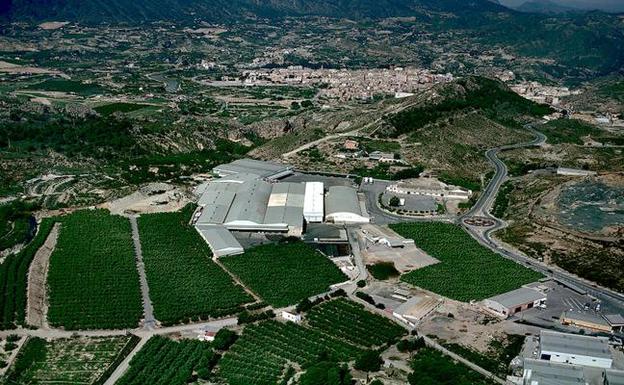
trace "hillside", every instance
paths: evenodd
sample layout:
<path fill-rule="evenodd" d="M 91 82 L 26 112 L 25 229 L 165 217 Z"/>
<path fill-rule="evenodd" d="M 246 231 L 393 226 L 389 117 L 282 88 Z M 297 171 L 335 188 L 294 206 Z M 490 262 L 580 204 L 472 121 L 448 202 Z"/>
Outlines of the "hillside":
<path fill-rule="evenodd" d="M 487 0 L 473 0 L 469 1 L 455 0 L 345 0 L 333 1 L 327 0 L 313 1 L 297 0 L 293 1 L 281 0 L 158 0 L 154 1 L 144 0 L 129 1 L 119 0 L 30 0 L 10 0 L 0 10 L 1 15 L 12 20 L 66 20 L 91 23 L 112 22 L 130 22 L 179 19 L 200 19 L 216 22 L 238 19 L 243 16 L 275 17 L 292 16 L 321 16 L 358 19 L 365 18 L 379 18 L 397 16 L 410 16 L 420 10 L 451 12 L 460 12 L 472 11 L 483 12 L 490 11 L 494 12 L 505 11 L 504 7 Z"/>

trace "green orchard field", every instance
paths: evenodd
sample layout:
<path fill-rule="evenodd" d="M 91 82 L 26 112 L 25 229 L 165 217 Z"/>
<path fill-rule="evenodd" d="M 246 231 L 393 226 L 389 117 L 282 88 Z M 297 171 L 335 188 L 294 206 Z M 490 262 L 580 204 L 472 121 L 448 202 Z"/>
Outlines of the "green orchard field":
<path fill-rule="evenodd" d="M 405 334 L 405 330 L 391 321 L 366 310 L 360 305 L 345 299 L 338 299 L 322 303 L 314 307 L 303 318 L 309 320 L 308 325 L 299 325 L 289 322 L 266 321 L 246 326 L 241 336 L 220 360 L 218 375 L 230 385 L 262 385 L 285 384 L 288 380 L 287 376 L 293 372 L 287 369 L 295 364 L 302 367 L 318 362 L 319 358 L 334 362 L 348 362 L 354 360 L 368 348 L 375 345 L 392 344 L 396 339 Z"/>
<path fill-rule="evenodd" d="M 0 329 L 10 329 L 14 328 L 19 324 L 23 324 L 25 320 L 25 311 L 27 299 L 27 276 L 30 265 L 37 251 L 44 243 L 54 225 L 54 219 L 48 218 L 44 218 L 39 227 L 37 233 L 31 242 L 26 245 L 19 253 L 9 255 L 0 266 Z"/>
<path fill-rule="evenodd" d="M 276 307 L 281 307 L 297 303 L 305 298 L 328 291 L 330 286 L 348 279 L 330 260 L 302 242 L 297 241 L 288 243 L 264 245 L 247 250 L 243 255 L 226 257 L 220 259 L 227 269 L 240 278 L 243 283 L 267 302 Z"/>
<path fill-rule="evenodd" d="M 82 329 L 116 329 L 137 327 L 142 314 L 142 308 L 138 275 L 132 243 L 130 222 L 127 218 L 111 215 L 106 210 L 84 210 L 75 212 L 59 219 L 62 223 L 56 247 L 50 258 L 50 264 L 48 276 L 49 296 L 49 307 L 48 318 L 51 325 L 71 330 Z"/>
<path fill-rule="evenodd" d="M 473 300 L 480 300 L 518 288 L 523 285 L 541 279 L 542 275 L 501 256 L 481 245 L 462 229 L 456 225 L 441 223 L 403 223 L 389 226 L 403 237 L 413 239 L 416 245 L 434 258 L 438 259 L 440 263 L 422 268 L 403 275 L 402 280 L 415 286 L 421 287 L 449 298 L 466 302 Z"/>
<path fill-rule="evenodd" d="M 381 346 L 389 342 L 397 339 L 405 333 L 404 328 L 394 323 L 389 322 L 386 318 L 369 312 L 360 304 L 342 298 L 335 300 L 326 302 L 312 308 L 308 313 L 306 317 L 308 324 L 326 333 L 335 337 L 345 339 L 351 343 L 365 347 L 372 347 Z"/>
<path fill-rule="evenodd" d="M 156 319 L 165 324 L 169 324 L 232 314 L 240 310 L 242 304 L 254 301 L 240 286 L 235 284 L 229 275 L 211 260 L 212 254 L 206 243 L 197 232 L 188 222 L 193 210 L 192 205 L 179 212 L 144 215 L 138 218 L 139 229 L 147 278 Z"/>
<path fill-rule="evenodd" d="M 35 337 L 30 338 L 18 355 L 16 362 L 7 375 L 8 384 L 75 384 L 96 385 L 103 384 L 105 380 L 119 363 L 126 357 L 138 341 L 138 337 L 121 336 L 117 337 L 71 338 L 56 339 L 49 341 Z"/>
<path fill-rule="evenodd" d="M 200 378 L 207 379 L 212 368 L 218 359 L 209 343 L 193 340 L 182 340 L 178 342 L 159 336 L 153 336 L 130 361 L 130 367 L 123 376 L 117 381 L 116 385 L 184 385 L 192 382 L 195 372 Z"/>

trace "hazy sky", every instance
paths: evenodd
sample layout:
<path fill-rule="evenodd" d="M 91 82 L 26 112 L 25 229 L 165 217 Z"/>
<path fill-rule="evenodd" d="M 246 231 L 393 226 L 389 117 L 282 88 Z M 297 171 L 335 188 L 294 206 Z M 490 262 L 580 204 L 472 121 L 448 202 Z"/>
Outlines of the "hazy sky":
<path fill-rule="evenodd" d="M 581 8 L 590 9 L 601 9 L 606 11 L 619 12 L 624 12 L 624 0 L 550 0 L 556 3 L 563 5 Z M 510 6 L 516 6 L 522 4 L 528 0 L 499 0 L 502 4 Z"/>

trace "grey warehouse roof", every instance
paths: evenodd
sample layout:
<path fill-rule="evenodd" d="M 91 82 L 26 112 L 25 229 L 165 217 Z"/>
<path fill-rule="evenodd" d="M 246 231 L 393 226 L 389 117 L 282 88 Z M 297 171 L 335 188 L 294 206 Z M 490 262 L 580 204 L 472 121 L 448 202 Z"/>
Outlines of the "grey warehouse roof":
<path fill-rule="evenodd" d="M 264 219 L 264 223 L 285 223 L 292 226 L 302 226 L 303 222 L 303 212 L 305 188 L 305 184 L 295 183 L 280 183 L 274 184 L 268 202 Z"/>
<path fill-rule="evenodd" d="M 545 299 L 546 295 L 542 293 L 537 290 L 523 287 L 506 293 L 489 298 L 490 301 L 496 302 L 507 308 L 511 308 L 539 300 Z"/>
<path fill-rule="evenodd" d="M 270 183 L 260 180 L 255 180 L 241 184 L 228 213 L 225 222 L 243 221 L 247 221 L 255 223 L 263 223 L 266 211 L 267 203 L 273 186 Z"/>
<path fill-rule="evenodd" d="M 524 359 L 525 380 L 528 380 L 527 384 L 546 385 L 563 385 L 586 384 L 584 377 L 583 369 L 577 366 L 566 364 L 560 364 L 547 361 L 531 359 Z"/>
<path fill-rule="evenodd" d="M 555 352 L 574 355 L 578 355 L 594 357 L 598 358 L 611 359 L 612 357 L 607 338 L 575 335 L 542 330 L 540 334 L 540 349 L 543 351 Z"/>
<path fill-rule="evenodd" d="M 219 257 L 227 255 L 240 254 L 244 252 L 243 248 L 230 232 L 225 227 L 218 225 L 196 225 L 196 229 L 208 244 L 215 256 Z"/>
<path fill-rule="evenodd" d="M 334 186 L 329 188 L 326 198 L 326 215 L 329 215 L 340 212 L 347 212 L 362 216 L 362 213 L 357 194 L 357 190 L 353 188 L 344 186 Z"/>
<path fill-rule="evenodd" d="M 605 375 L 607 382 L 605 382 L 609 385 L 624 385 L 624 371 L 618 370 L 607 369 L 606 371 L 605 369 Z"/>
<path fill-rule="evenodd" d="M 569 320 L 583 321 L 599 325 L 607 326 L 611 326 L 605 319 L 598 315 L 590 313 L 583 312 L 567 311 L 562 312 L 562 318 L 565 318 Z"/>
<path fill-rule="evenodd" d="M 289 166 L 272 162 L 261 161 L 247 158 L 243 159 L 240 159 L 227 164 L 223 164 L 213 168 L 213 172 L 223 176 L 223 175 L 246 174 L 252 174 L 264 179 L 278 178 L 292 173 L 291 166 Z"/>
<path fill-rule="evenodd" d="M 605 315 L 604 317 L 610 325 L 615 326 L 624 325 L 624 318 L 622 315 L 618 314 L 608 314 L 610 315 Z"/>

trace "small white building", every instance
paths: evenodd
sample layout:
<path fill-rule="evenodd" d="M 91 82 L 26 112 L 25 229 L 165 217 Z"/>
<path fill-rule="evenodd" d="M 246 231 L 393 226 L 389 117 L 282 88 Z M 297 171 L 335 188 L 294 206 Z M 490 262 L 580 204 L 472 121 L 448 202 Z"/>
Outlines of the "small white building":
<path fill-rule="evenodd" d="M 303 216 L 308 223 L 321 223 L 324 218 L 324 184 L 321 182 L 308 182 L 305 185 Z"/>
<path fill-rule="evenodd" d="M 489 311 L 503 318 L 508 318 L 521 311 L 540 306 L 544 304 L 547 298 L 545 294 L 536 289 L 526 288 L 523 287 L 512 291 L 486 299 L 483 302 L 484 307 Z"/>
<path fill-rule="evenodd" d="M 608 369 L 612 367 L 613 359 L 613 355 L 609 345 L 609 339 L 604 337 L 596 337 L 555 332 L 551 331 L 542 330 L 540 334 L 539 349 L 539 359 L 546 361 L 578 365 L 591 367 Z"/>
<path fill-rule="evenodd" d="M 212 331 L 206 331 L 203 333 L 198 335 L 198 339 L 201 341 L 206 342 L 212 342 L 215 340 L 216 332 Z"/>
<path fill-rule="evenodd" d="M 301 323 L 302 319 L 302 318 L 301 314 L 292 313 L 287 311 L 282 311 L 281 316 L 284 320 L 296 323 L 298 324 Z"/>
<path fill-rule="evenodd" d="M 585 379 L 584 372 L 581 367 L 572 365 L 555 363 L 547 361 L 537 360 L 528 358 L 524 360 L 523 367 L 523 385 L 586 385 L 587 383 Z"/>

